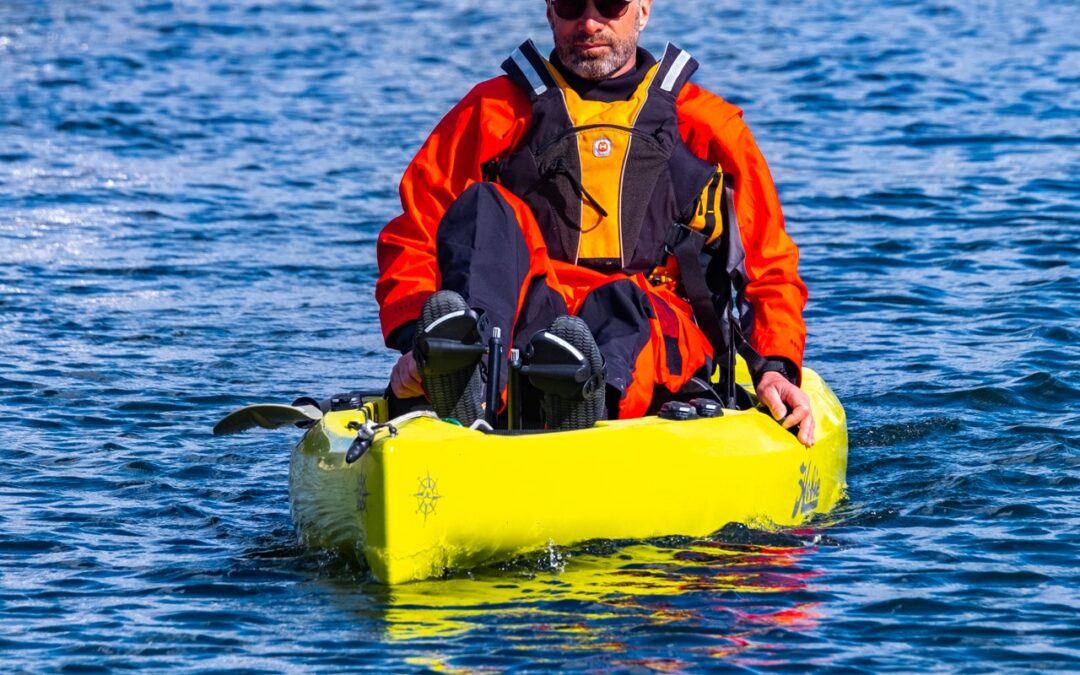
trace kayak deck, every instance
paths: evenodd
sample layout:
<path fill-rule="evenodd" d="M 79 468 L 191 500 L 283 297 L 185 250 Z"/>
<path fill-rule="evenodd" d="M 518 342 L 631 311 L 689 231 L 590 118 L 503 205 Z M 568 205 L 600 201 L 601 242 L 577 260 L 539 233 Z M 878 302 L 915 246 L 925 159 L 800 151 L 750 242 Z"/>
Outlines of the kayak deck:
<path fill-rule="evenodd" d="M 305 540 L 311 545 L 339 550 L 366 561 L 376 579 L 392 584 L 442 575 L 446 570 L 471 568 L 549 546 L 567 546 L 593 539 L 639 539 L 667 535 L 705 536 L 734 521 L 758 527 L 797 526 L 814 513 L 827 513 L 843 496 L 846 485 L 847 435 L 843 407 L 818 375 L 806 369 L 803 386 L 814 406 L 817 443 L 809 450 L 761 410 L 725 411 L 724 417 L 674 422 L 653 417 L 601 422 L 587 430 L 522 434 L 483 433 L 425 416 L 396 424 L 396 434 L 380 429 L 370 450 L 351 466 L 344 458 L 357 433 L 348 426 L 366 415 L 385 415 L 385 405 L 372 400 L 365 411 L 331 412 L 309 430 L 293 451 L 290 467 L 290 497 L 294 517 Z"/>

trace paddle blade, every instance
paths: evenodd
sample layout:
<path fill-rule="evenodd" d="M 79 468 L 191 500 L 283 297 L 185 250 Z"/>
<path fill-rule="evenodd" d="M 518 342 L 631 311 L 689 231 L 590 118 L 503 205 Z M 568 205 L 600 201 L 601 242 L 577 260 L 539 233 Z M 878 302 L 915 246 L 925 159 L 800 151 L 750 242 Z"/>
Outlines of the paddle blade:
<path fill-rule="evenodd" d="M 243 407 L 232 412 L 220 420 L 213 428 L 213 433 L 218 436 L 236 434 L 253 428 L 276 429 L 291 425 L 297 425 L 315 422 L 322 418 L 322 412 L 316 407 L 307 405 L 295 406 L 280 404 L 260 404 Z"/>

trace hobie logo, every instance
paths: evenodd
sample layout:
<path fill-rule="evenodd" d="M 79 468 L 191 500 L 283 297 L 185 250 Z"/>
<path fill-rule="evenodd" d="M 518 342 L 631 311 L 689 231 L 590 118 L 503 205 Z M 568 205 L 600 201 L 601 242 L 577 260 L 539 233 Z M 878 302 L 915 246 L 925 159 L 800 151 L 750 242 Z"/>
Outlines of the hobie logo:
<path fill-rule="evenodd" d="M 593 151 L 594 156 L 598 158 L 602 158 L 610 156 L 612 152 L 612 144 L 611 140 L 605 137 L 601 137 L 594 142 Z"/>
<path fill-rule="evenodd" d="M 821 479 L 817 467 L 810 463 L 806 463 L 799 467 L 801 477 L 798 481 L 798 492 L 792 512 L 792 519 L 801 514 L 805 515 L 811 513 L 817 508 L 821 489 Z"/>

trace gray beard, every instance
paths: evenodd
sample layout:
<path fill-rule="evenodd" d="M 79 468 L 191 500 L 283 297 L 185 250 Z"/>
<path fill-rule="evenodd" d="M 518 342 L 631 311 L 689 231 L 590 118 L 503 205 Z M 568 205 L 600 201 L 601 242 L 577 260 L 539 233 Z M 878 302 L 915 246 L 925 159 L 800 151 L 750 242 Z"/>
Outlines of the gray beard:
<path fill-rule="evenodd" d="M 605 56 L 592 57 L 579 54 L 574 50 L 572 43 L 568 45 L 556 44 L 556 51 L 561 62 L 576 75 L 587 80 L 597 81 L 606 79 L 619 70 L 636 56 L 637 44 L 637 33 L 623 42 L 616 41 L 612 44 L 610 53 Z M 640 19 L 640 7 L 639 9 L 638 20 Z"/>
<path fill-rule="evenodd" d="M 597 81 L 606 79 L 626 65 L 636 54 L 637 43 L 630 41 L 616 43 L 611 46 L 611 50 L 606 56 L 590 57 L 576 53 L 572 47 L 557 47 L 557 52 L 562 63 L 573 72 L 583 79 Z"/>

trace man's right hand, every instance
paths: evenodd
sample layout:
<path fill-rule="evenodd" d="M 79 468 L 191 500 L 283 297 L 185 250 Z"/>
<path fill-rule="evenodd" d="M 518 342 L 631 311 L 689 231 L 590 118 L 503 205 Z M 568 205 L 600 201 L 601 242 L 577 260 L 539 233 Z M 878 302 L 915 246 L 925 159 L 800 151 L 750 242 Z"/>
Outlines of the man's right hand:
<path fill-rule="evenodd" d="M 421 397 L 425 396 L 418 365 L 411 351 L 400 356 L 392 371 L 390 382 L 391 388 L 396 397 L 401 399 Z"/>

